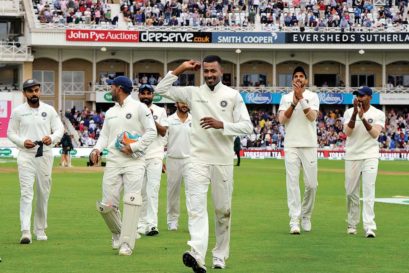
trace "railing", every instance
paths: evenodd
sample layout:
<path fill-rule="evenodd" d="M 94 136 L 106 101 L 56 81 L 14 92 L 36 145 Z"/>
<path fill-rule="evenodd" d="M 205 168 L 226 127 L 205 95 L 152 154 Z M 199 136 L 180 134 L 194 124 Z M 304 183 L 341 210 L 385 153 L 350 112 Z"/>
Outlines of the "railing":
<path fill-rule="evenodd" d="M 21 4 L 20 0 L 0 0 L 0 15 L 14 15 L 23 12 L 22 7 L 21 9 Z"/>
<path fill-rule="evenodd" d="M 15 59 L 19 59 L 23 58 L 24 59 L 28 59 L 32 58 L 31 52 L 31 48 L 18 42 L 6 42 L 2 41 L 1 43 L 0 41 L 0 59 L 8 58 Z"/>
<path fill-rule="evenodd" d="M 269 86 L 265 87 L 246 87 L 240 86 L 239 88 L 231 87 L 237 89 L 243 92 L 248 92 L 252 93 L 257 92 L 286 93 L 292 91 L 292 87 L 273 87 Z M 321 93 L 351 93 L 359 87 L 320 87 L 312 86 L 308 88 L 308 89 L 314 92 Z M 373 87 L 372 90 L 376 93 L 409 93 L 409 87 L 395 87 L 391 88 Z M 107 92 L 111 91 L 111 87 L 108 85 L 95 85 L 95 91 L 100 92 Z M 134 90 L 138 90 L 138 86 L 134 86 Z"/>
<path fill-rule="evenodd" d="M 109 30 L 122 29 L 140 31 L 161 31 L 196 32 L 255 32 L 259 31 L 264 32 L 301 32 L 300 27 L 296 26 L 291 27 L 276 25 L 261 25 L 260 29 L 256 28 L 255 25 L 241 26 L 196 26 L 198 27 L 190 26 L 136 26 L 138 25 L 121 27 L 106 22 L 102 22 L 99 24 L 74 24 L 42 23 L 35 21 L 35 28 L 40 29 L 53 29 L 57 30 L 74 29 L 92 29 Z M 371 27 L 357 26 L 343 29 L 339 27 L 304 27 L 303 32 L 334 32 L 338 33 L 345 32 L 392 32 L 404 32 L 408 31 L 408 25 L 392 25 L 390 26 L 375 26 Z"/>

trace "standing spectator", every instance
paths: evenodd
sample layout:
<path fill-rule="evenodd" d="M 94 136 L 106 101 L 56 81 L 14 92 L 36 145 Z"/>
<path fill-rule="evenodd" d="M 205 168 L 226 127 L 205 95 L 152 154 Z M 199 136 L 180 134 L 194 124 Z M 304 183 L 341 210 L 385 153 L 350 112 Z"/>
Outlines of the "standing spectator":
<path fill-rule="evenodd" d="M 347 233 L 353 235 L 357 233 L 357 227 L 360 217 L 359 207 L 360 199 L 360 179 L 362 176 L 363 208 L 362 213 L 365 236 L 368 238 L 374 238 L 376 228 L 374 208 L 375 190 L 375 184 L 378 170 L 379 146 L 377 139 L 385 125 L 385 114 L 369 104 L 372 98 L 372 89 L 365 86 L 352 93 L 357 96 L 354 100 L 354 107 L 347 110 L 344 116 L 344 126 L 347 137 L 345 159 L 345 185 L 347 198 L 348 220 L 348 224 Z"/>
<path fill-rule="evenodd" d="M 183 178 L 185 182 L 185 193 L 187 198 L 188 196 L 188 189 L 186 183 L 187 177 L 189 176 L 191 168 L 190 163 L 190 134 L 192 118 L 189 112 L 188 106 L 184 103 L 176 102 L 176 112 L 172 115 L 168 117 L 165 123 L 168 132 L 167 155 L 167 159 L 166 163 L 167 167 L 167 218 L 168 230 L 177 230 L 180 211 L 180 190 L 182 179 Z M 188 198 L 186 199 L 186 204 L 188 208 Z"/>
<path fill-rule="evenodd" d="M 311 231 L 311 218 L 318 184 L 317 177 L 317 137 L 316 120 L 319 109 L 319 99 L 317 94 L 306 89 L 308 81 L 306 74 L 303 68 L 299 66 L 294 69 L 293 76 L 293 91 L 282 97 L 279 109 L 279 122 L 285 125 L 286 134 L 284 141 L 285 155 L 286 177 L 287 193 L 290 221 L 290 234 L 300 234 L 300 221 L 304 231 Z M 299 183 L 300 167 L 302 166 L 304 173 L 305 192 L 302 204 Z M 299 132 L 303 132 L 302 136 Z"/>
<path fill-rule="evenodd" d="M 190 207 L 189 216 L 189 231 L 191 238 L 188 242 L 192 250 L 183 253 L 183 261 L 186 266 L 192 267 L 195 272 L 206 272 L 205 259 L 208 243 L 208 234 L 209 230 L 207 208 L 207 193 L 209 184 L 212 183 L 212 197 L 215 209 L 215 219 L 216 245 L 213 251 L 213 268 L 225 269 L 225 262 L 229 255 L 230 232 L 231 222 L 231 205 L 233 186 L 233 159 L 231 151 L 233 144 L 233 135 L 249 134 L 252 130 L 252 126 L 248 112 L 241 96 L 238 91 L 224 85 L 221 81 L 223 75 L 220 56 L 208 56 L 203 59 L 203 71 L 205 84 L 198 87 L 191 86 L 183 87 L 173 87 L 172 85 L 183 72 L 199 70 L 201 66 L 200 62 L 192 60 L 184 62 L 173 71 L 168 73 L 158 85 L 156 90 L 159 94 L 171 99 L 187 103 L 192 112 L 191 150 L 192 174 L 187 181 Z"/>
<path fill-rule="evenodd" d="M 61 160 L 61 166 L 64 167 L 71 167 L 70 152 L 73 148 L 71 137 L 66 131 L 60 141 L 62 149 Z"/>
<path fill-rule="evenodd" d="M 240 159 L 241 143 L 239 135 L 238 137 L 237 135 L 234 141 L 234 151 L 237 157 L 237 166 L 240 166 Z"/>
<path fill-rule="evenodd" d="M 101 153 L 105 147 L 108 149 L 107 163 L 104 173 L 102 185 L 103 196 L 102 201 L 97 203 L 98 210 L 112 233 L 112 247 L 119 250 L 119 255 L 123 255 L 127 256 L 131 255 L 133 250 L 137 233 L 137 224 L 142 204 L 142 198 L 141 193 L 145 168 L 144 154 L 148 146 L 154 139 L 156 135 L 156 129 L 152 115 L 146 105 L 135 100 L 129 96 L 133 89 L 131 80 L 124 76 L 120 76 L 111 81 L 111 90 L 112 100 L 117 103 L 109 109 L 106 114 L 106 119 L 102 128 L 100 137 L 90 155 L 90 160 L 94 165 L 99 163 Z M 134 135 L 138 134 L 142 136 L 138 141 L 130 144 L 120 143 L 116 146 L 118 134 L 126 131 Z M 123 217 L 121 222 L 119 210 L 120 198 L 122 188 L 124 192 L 123 197 L 124 204 L 123 207 Z"/>
<path fill-rule="evenodd" d="M 53 162 L 52 145 L 58 143 L 64 132 L 64 127 L 57 113 L 53 107 L 40 101 L 41 89 L 40 83 L 35 80 L 31 79 L 23 82 L 23 94 L 27 102 L 13 109 L 7 133 L 9 139 L 18 147 L 19 151 L 17 160 L 20 184 L 20 218 L 22 235 L 20 241 L 21 244 L 30 244 L 32 240 L 31 233 L 31 224 L 32 204 L 34 193 L 33 187 L 36 180 L 36 193 L 37 203 L 34 218 L 34 232 L 37 240 L 48 240 L 45 231 L 47 227 L 47 217 L 48 201 L 52 182 L 51 178 Z"/>

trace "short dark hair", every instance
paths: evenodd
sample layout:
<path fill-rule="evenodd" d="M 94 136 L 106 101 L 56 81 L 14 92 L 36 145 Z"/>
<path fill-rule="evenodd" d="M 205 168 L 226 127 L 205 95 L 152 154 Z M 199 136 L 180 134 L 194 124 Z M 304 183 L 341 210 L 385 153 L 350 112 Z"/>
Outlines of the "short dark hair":
<path fill-rule="evenodd" d="M 298 66 L 294 69 L 292 77 L 294 78 L 294 75 L 298 72 L 300 72 L 304 74 L 305 78 L 307 78 L 307 76 L 303 67 L 302 66 Z"/>
<path fill-rule="evenodd" d="M 218 62 L 220 65 L 222 61 L 220 57 L 216 55 L 210 55 L 206 56 L 203 60 L 203 62 L 209 63 L 214 62 Z"/>

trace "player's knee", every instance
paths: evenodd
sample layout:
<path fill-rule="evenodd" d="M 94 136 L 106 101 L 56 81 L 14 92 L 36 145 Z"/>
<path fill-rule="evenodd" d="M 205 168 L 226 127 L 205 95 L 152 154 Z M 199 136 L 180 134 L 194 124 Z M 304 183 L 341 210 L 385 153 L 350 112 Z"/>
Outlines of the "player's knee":
<path fill-rule="evenodd" d="M 228 208 L 223 208 L 221 209 L 216 209 L 215 211 L 216 217 L 218 222 L 222 223 L 227 222 L 230 220 L 231 214 L 231 210 Z"/>

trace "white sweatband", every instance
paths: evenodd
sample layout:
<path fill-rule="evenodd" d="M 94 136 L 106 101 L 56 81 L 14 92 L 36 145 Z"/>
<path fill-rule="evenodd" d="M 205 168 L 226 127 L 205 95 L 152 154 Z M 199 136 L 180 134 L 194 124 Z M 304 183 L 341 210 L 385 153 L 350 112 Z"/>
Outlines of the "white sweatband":
<path fill-rule="evenodd" d="M 301 106 L 303 110 L 310 108 L 310 107 L 306 100 L 304 99 L 303 99 L 299 101 Z"/>

